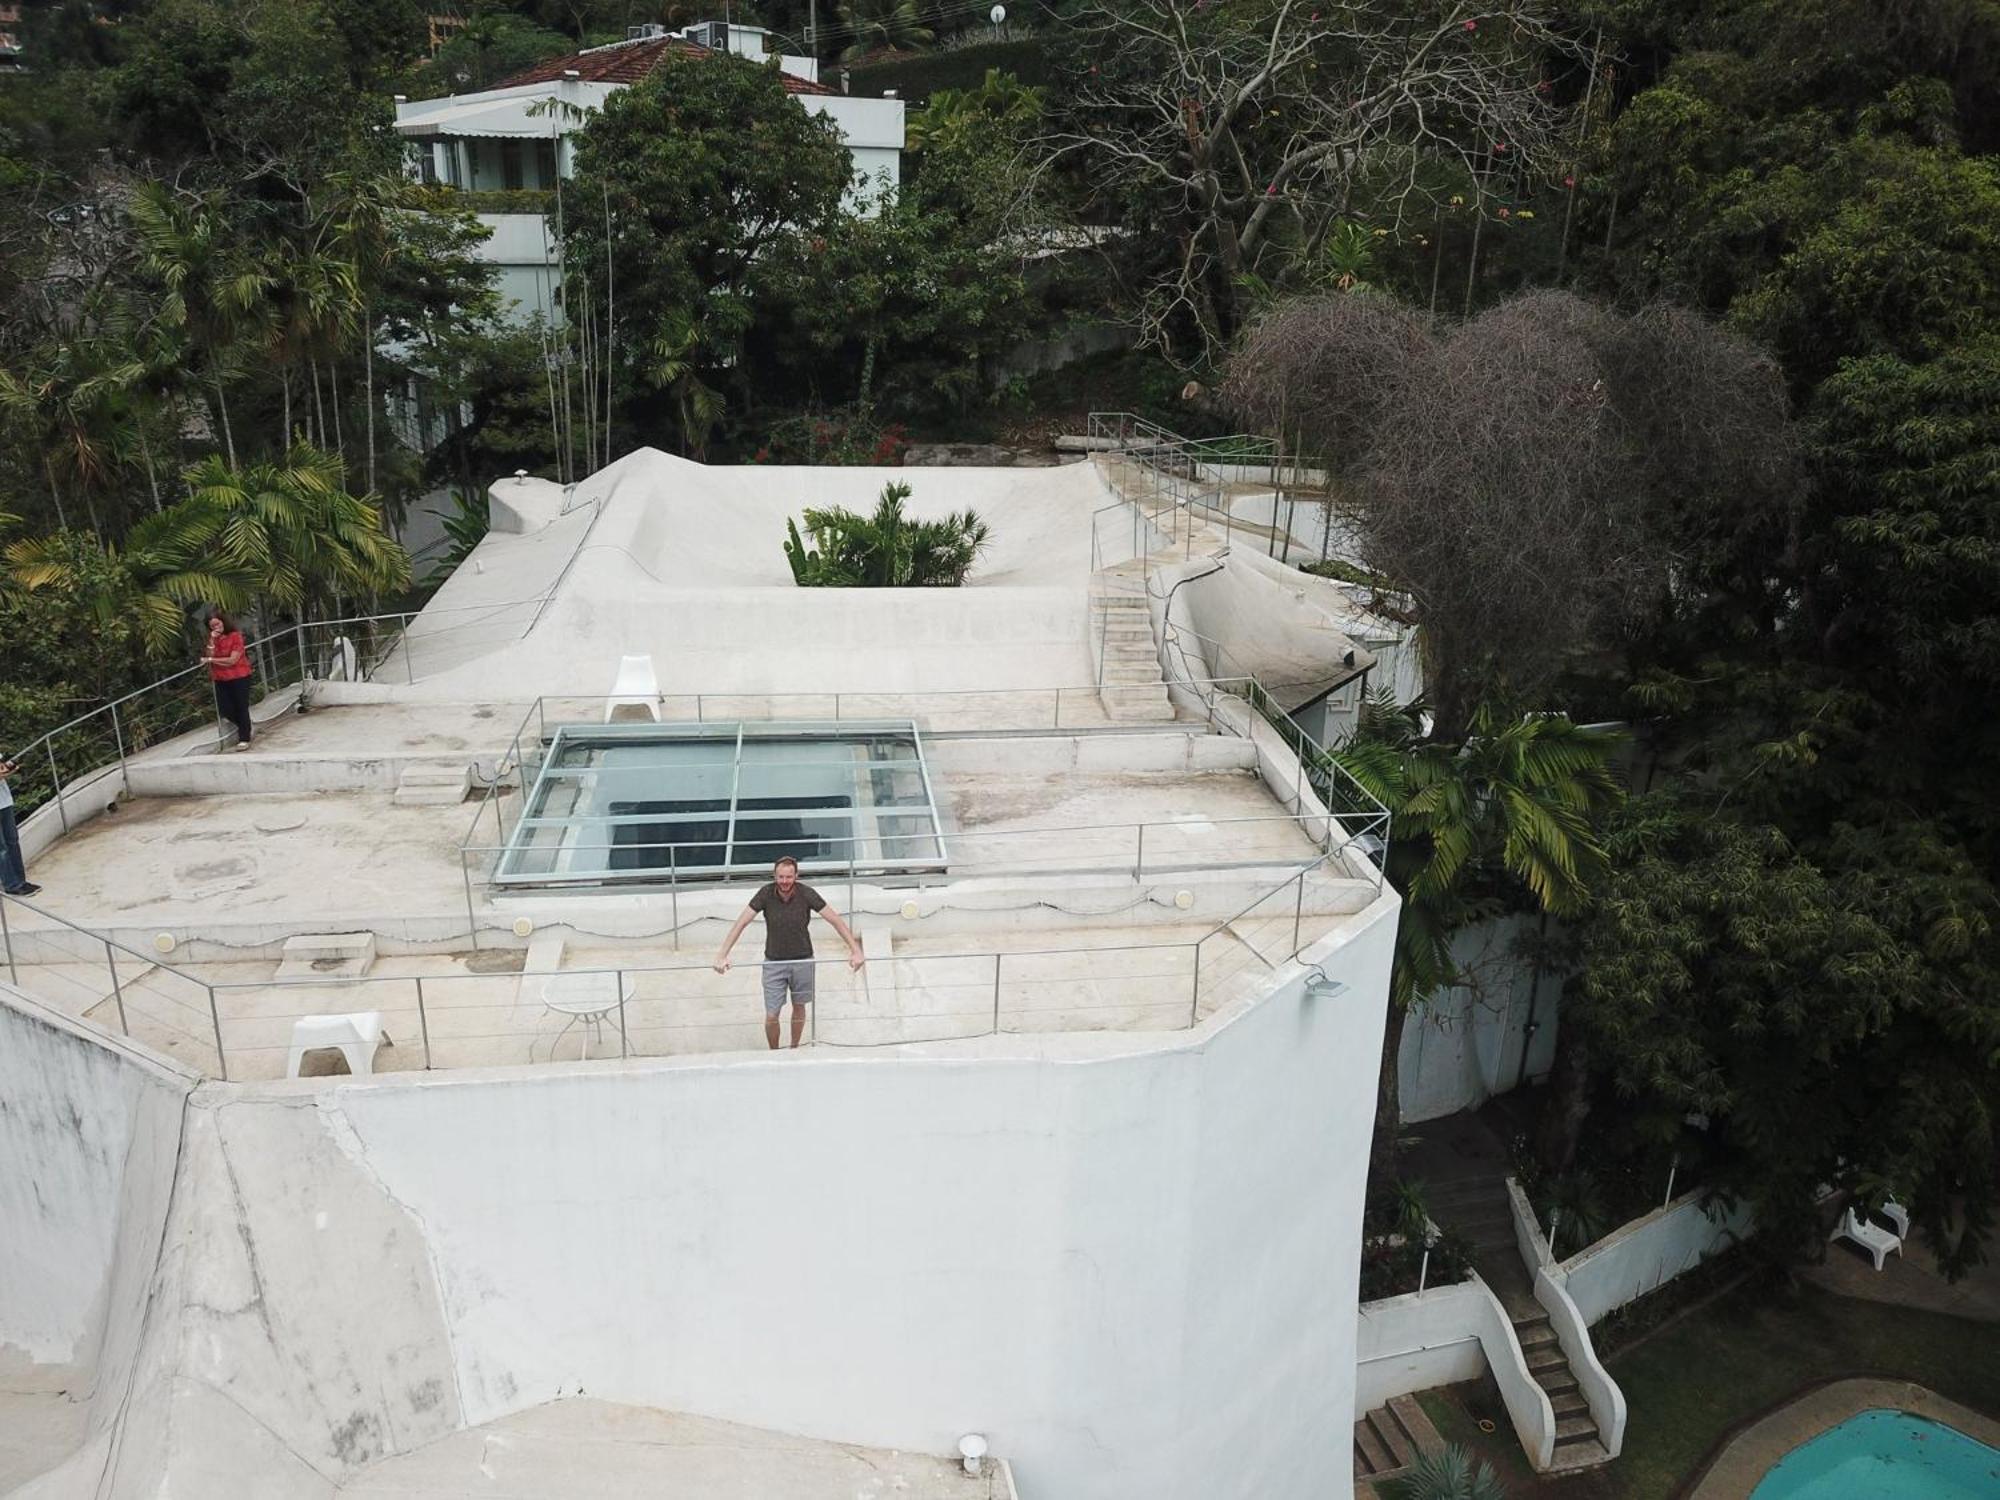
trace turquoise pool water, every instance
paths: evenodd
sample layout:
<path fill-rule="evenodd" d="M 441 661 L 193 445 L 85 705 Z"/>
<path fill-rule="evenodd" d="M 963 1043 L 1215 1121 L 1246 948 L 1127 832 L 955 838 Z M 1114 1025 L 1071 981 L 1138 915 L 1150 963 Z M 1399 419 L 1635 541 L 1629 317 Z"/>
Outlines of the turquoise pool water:
<path fill-rule="evenodd" d="M 2000 1451 L 1974 1440 L 1951 1427 L 1905 1412 L 1879 1409 L 1862 1412 L 1792 1451 L 1768 1471 L 1752 1493 L 1751 1500 L 2000 1500 Z"/>

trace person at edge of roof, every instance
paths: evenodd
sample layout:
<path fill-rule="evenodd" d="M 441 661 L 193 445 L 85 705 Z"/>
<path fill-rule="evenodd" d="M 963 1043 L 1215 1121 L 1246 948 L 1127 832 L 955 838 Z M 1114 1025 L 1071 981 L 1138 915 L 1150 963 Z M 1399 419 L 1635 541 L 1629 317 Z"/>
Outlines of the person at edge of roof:
<path fill-rule="evenodd" d="M 38 893 L 41 888 L 27 879 L 24 859 L 18 838 L 16 813 L 12 792 L 7 780 L 18 768 L 16 761 L 0 761 L 0 889 L 9 895 L 30 896 Z"/>
<path fill-rule="evenodd" d="M 765 920 L 765 950 L 762 978 L 767 1046 L 775 1051 L 780 1045 L 780 1015 L 788 996 L 792 1004 L 790 1047 L 799 1047 L 804 1030 L 807 1006 L 815 999 L 816 967 L 809 928 L 811 914 L 819 911 L 848 945 L 850 968 L 860 970 L 866 961 L 859 938 L 818 891 L 798 879 L 798 861 L 788 854 L 774 863 L 772 880 L 756 890 L 724 939 L 712 965 L 717 974 L 726 974 L 731 967 L 729 953 L 748 924 L 761 913 Z"/>

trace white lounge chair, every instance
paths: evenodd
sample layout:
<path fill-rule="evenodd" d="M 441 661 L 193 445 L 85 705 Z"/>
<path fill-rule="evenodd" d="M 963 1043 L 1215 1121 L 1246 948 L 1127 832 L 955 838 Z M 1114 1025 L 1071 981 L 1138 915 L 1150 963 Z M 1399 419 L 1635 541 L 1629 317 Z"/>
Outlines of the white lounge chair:
<path fill-rule="evenodd" d="M 1884 1269 L 1886 1258 L 1892 1251 L 1900 1256 L 1902 1241 L 1900 1236 L 1859 1216 L 1851 1206 L 1844 1213 L 1830 1240 L 1848 1239 L 1870 1253 L 1878 1272 Z"/>
<path fill-rule="evenodd" d="M 384 1030 L 380 1012 L 307 1016 L 294 1023 L 288 1060 L 286 1078 L 297 1078 L 305 1055 L 313 1050 L 336 1049 L 346 1058 L 350 1074 L 372 1075 L 372 1058 L 378 1046 L 394 1044 Z"/>
<path fill-rule="evenodd" d="M 660 695 L 651 655 L 623 655 L 606 707 L 604 722 L 609 723 L 620 716 L 620 709 L 638 709 L 655 722 L 659 721 Z"/>

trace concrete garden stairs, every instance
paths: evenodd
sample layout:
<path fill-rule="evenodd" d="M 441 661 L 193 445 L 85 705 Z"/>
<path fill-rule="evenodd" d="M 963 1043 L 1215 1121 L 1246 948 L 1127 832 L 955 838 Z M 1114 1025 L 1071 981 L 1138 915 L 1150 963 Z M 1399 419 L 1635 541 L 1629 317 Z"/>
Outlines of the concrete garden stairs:
<path fill-rule="evenodd" d="M 1475 1269 L 1503 1304 L 1530 1373 L 1549 1397 L 1557 1423 L 1552 1472 L 1583 1468 L 1609 1461 L 1609 1456 L 1548 1315 L 1534 1295 L 1533 1281 L 1518 1248 L 1504 1177 L 1482 1172 L 1425 1184 L 1424 1201 L 1433 1221 L 1471 1241 Z"/>
<path fill-rule="evenodd" d="M 1445 1443 L 1413 1395 L 1393 1397 L 1385 1406 L 1372 1410 L 1354 1424 L 1354 1474 L 1357 1498 L 1380 1494 L 1373 1487 L 1373 1481 L 1404 1475 L 1418 1458 L 1441 1450 Z"/>
<path fill-rule="evenodd" d="M 1101 570 L 1092 580 L 1090 620 L 1094 648 L 1102 652 L 1098 691 L 1106 716 L 1119 722 L 1166 722 L 1175 718 L 1158 661 L 1158 647 L 1140 565 L 1133 563 Z"/>

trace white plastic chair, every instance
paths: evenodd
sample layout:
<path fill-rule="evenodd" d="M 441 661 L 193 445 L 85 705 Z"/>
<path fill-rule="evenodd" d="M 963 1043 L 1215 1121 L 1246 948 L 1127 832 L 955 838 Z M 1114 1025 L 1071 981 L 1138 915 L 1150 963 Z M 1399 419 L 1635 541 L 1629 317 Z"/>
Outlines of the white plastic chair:
<path fill-rule="evenodd" d="M 1884 1269 L 1887 1255 L 1893 1251 L 1900 1256 L 1902 1241 L 1900 1236 L 1860 1217 L 1851 1206 L 1845 1211 L 1839 1224 L 1831 1236 L 1831 1240 L 1848 1239 L 1869 1253 L 1878 1272 Z"/>
<path fill-rule="evenodd" d="M 1879 1210 L 1880 1215 L 1890 1223 L 1899 1239 L 1905 1239 L 1909 1236 L 1910 1216 L 1906 1207 L 1892 1199 L 1884 1201 Z"/>
<path fill-rule="evenodd" d="M 307 1016 L 294 1023 L 286 1073 L 286 1078 L 298 1078 L 305 1054 L 322 1049 L 338 1049 L 346 1059 L 350 1073 L 359 1076 L 372 1074 L 372 1059 L 378 1046 L 394 1044 L 384 1030 L 380 1012 Z"/>
<path fill-rule="evenodd" d="M 611 694 L 607 700 L 604 722 L 611 723 L 625 707 L 640 709 L 655 722 L 659 722 L 659 707 L 660 695 L 650 654 L 622 655 Z"/>

